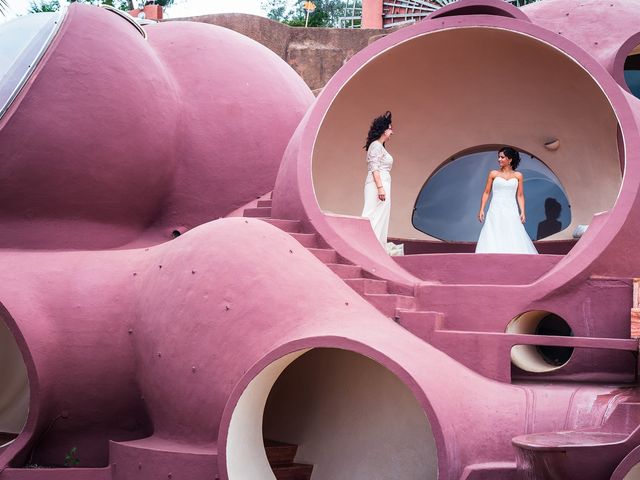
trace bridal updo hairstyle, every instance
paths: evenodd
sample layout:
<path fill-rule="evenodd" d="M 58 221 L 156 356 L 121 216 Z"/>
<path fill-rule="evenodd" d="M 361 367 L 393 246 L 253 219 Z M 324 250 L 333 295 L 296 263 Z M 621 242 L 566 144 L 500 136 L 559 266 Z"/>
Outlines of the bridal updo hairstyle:
<path fill-rule="evenodd" d="M 516 170 L 520 162 L 520 156 L 518 152 L 514 149 L 510 147 L 504 147 L 499 150 L 499 153 L 503 153 L 507 158 L 511 160 L 511 166 L 513 170 Z"/>
<path fill-rule="evenodd" d="M 390 126 L 392 122 L 392 115 L 390 111 L 386 111 L 382 116 L 377 117 L 372 121 L 367 137 L 365 146 L 363 148 L 367 150 L 372 142 L 379 139 L 382 135 Z"/>

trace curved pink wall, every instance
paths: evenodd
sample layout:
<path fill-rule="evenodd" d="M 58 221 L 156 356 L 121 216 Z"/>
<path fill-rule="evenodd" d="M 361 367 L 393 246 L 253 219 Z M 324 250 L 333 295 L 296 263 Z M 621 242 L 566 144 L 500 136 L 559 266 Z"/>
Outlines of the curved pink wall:
<path fill-rule="evenodd" d="M 354 57 L 334 78 L 304 116 L 287 146 L 275 185 L 272 216 L 300 220 L 304 232 L 316 232 L 347 259 L 401 290 L 412 293 L 421 313 L 436 312 L 446 328 L 428 333 L 428 318 L 411 333 L 363 299 L 291 236 L 257 219 L 231 218 L 211 222 L 270 190 L 287 140 L 313 98 L 300 79 L 270 52 L 227 30 L 184 22 L 149 26 L 147 42 L 124 19 L 92 7 L 75 5 L 34 78 L 0 125 L 6 203 L 0 206 L 0 224 L 5 227 L 0 249 L 1 320 L 7 325 L 23 355 L 30 386 L 30 408 L 25 428 L 14 442 L 0 448 L 0 480 L 21 478 L 26 463 L 59 464 L 71 447 L 77 446 L 86 468 L 73 473 L 111 480 L 142 478 L 227 479 L 229 435 L 233 414 L 247 388 L 263 371 L 289 355 L 317 347 L 347 350 L 372 359 L 412 394 L 432 429 L 439 478 L 459 478 L 486 465 L 513 463 L 512 437 L 526 433 L 598 426 L 623 397 L 615 387 L 593 384 L 600 374 L 623 384 L 636 359 L 625 350 L 609 356 L 583 349 L 553 382 L 499 383 L 473 370 L 506 371 L 509 355 L 482 339 L 498 337 L 512 318 L 526 310 L 550 310 L 566 319 L 576 335 L 616 340 L 629 336 L 630 277 L 640 271 L 640 259 L 622 252 L 632 251 L 638 236 L 640 138 L 638 104 L 587 50 L 535 22 L 561 3 L 547 0 L 527 20 L 487 15 L 454 15 L 427 21 L 385 37 Z M 534 281 L 495 286 L 419 279 L 382 254 L 365 220 L 325 214 L 316 201 L 313 173 L 314 150 L 341 145 L 339 136 L 323 144 L 318 134 L 336 133 L 323 127 L 340 99 L 347 105 L 362 93 L 348 91 L 377 61 L 392 72 L 394 53 L 440 35 L 464 35 L 475 30 L 517 43 L 543 65 L 545 60 L 577 84 L 601 118 L 600 130 L 612 134 L 615 114 L 624 140 L 625 173 L 613 208 L 596 218 L 577 247 Z M 608 159 L 601 166 L 614 172 L 618 159 L 611 134 L 604 141 L 590 143 Z M 506 256 L 488 255 L 473 263 L 474 275 L 488 263 L 514 267 Z M 392 109 L 410 119 L 412 99 L 397 95 Z M 68 479 L 68 471 L 59 469 L 36 474 L 54 480 Z M 79 87 L 71 93 L 49 95 L 48 89 L 66 87 L 73 78 Z M 174 241 L 166 241 L 172 229 L 190 229 Z M 569 98 L 575 117 L 583 113 L 576 99 Z M 398 149 L 410 158 L 412 146 L 400 143 Z M 382 89 L 384 82 L 358 84 Z M 612 186 L 601 189 L 611 202 Z M 121 84 L 133 84 L 118 96 Z M 452 105 L 459 116 L 465 105 Z M 547 48 L 554 55 L 534 55 Z"/>
<path fill-rule="evenodd" d="M 416 37 L 378 55 L 351 77 L 333 100 L 319 128 L 313 151 L 313 188 L 321 209 L 339 214 L 360 215 L 363 203 L 362 189 L 366 168 L 362 146 L 371 119 L 388 108 L 394 112 L 394 136 L 387 145 L 394 158 L 392 207 L 389 236 L 396 238 L 433 239 L 412 226 L 412 215 L 416 200 L 426 180 L 447 160 L 463 151 L 489 144 L 514 145 L 542 160 L 554 171 L 564 186 L 571 205 L 572 224 L 551 239 L 569 239 L 577 224 L 590 224 L 593 214 L 610 209 L 615 202 L 621 183 L 615 116 L 608 101 L 590 76 L 563 53 L 529 37 L 500 29 L 480 27 L 439 31 Z M 543 147 L 551 139 L 560 139 L 561 148 L 552 152 Z M 389 72 L 402 84 L 402 88 L 388 88 Z M 479 199 L 474 197 L 469 219 L 474 221 Z"/>
<path fill-rule="evenodd" d="M 187 22 L 148 26 L 148 41 L 128 21 L 109 11 L 76 5 L 70 8 L 60 32 L 23 93 L 0 122 L 0 140 L 3 152 L 0 220 L 7 226 L 0 246 L 24 248 L 109 248 L 133 242 L 149 244 L 169 240 L 174 229 L 184 230 L 222 216 L 271 190 L 287 140 L 314 96 L 302 81 L 275 53 L 237 33 L 219 27 Z"/>
<path fill-rule="evenodd" d="M 621 188 L 616 199 L 615 174 L 607 194 L 610 202 L 615 198 L 615 205 L 606 217 L 594 219 L 592 227 L 574 250 L 538 281 L 536 289 L 528 289 L 524 296 L 517 294 L 518 304 L 514 309 L 526 309 L 533 299 L 541 298 L 565 284 L 571 278 L 588 276 L 587 270 L 618 233 L 630 243 L 635 227 L 635 220 L 631 215 L 638 186 L 638 128 L 633 112 L 637 102 L 628 96 L 595 59 L 565 38 L 536 25 L 508 18 L 482 15 L 446 17 L 431 21 L 427 20 L 389 35 L 358 54 L 332 79 L 299 126 L 285 154 L 276 185 L 272 215 L 283 218 L 309 218 L 310 222 L 334 247 L 346 243 L 358 246 L 359 240 L 335 226 L 335 222 L 323 214 L 318 204 L 322 190 L 316 195 L 311 159 L 321 139 L 321 125 L 328 120 L 332 107 L 346 89 L 378 61 L 386 55 L 391 59 L 396 48 L 401 52 L 417 38 L 441 32 L 452 35 L 476 28 L 510 30 L 540 40 L 540 52 L 550 48 L 543 44 L 551 44 L 558 53 L 555 59 L 565 55 L 577 62 L 598 85 L 594 93 L 605 110 L 602 95 L 596 92 L 601 90 L 622 127 L 626 168 Z M 376 269 L 383 271 L 387 261 L 380 251 L 361 248 L 358 253 L 346 248 L 338 248 L 341 253 L 369 270 Z M 612 176 L 619 158 L 615 148 L 615 124 L 605 119 L 609 126 L 602 125 L 603 130 L 610 132 L 606 157 L 602 165 L 611 165 Z M 462 112 L 466 104 L 458 105 L 454 102 L 451 108 L 459 114 L 439 124 L 447 136 L 444 125 L 455 125 L 457 121 L 463 121 Z M 403 99 L 400 91 L 392 90 L 399 100 L 393 107 L 407 110 L 406 106 L 421 101 L 414 95 Z M 583 166 L 576 163 L 566 169 L 567 177 L 564 181 L 574 181 L 580 177 Z M 367 106 L 380 95 L 380 88 L 369 92 Z M 591 182 L 602 167 L 594 157 Z M 633 268 L 628 263 L 621 274 L 633 276 Z M 342 168 L 360 160 L 353 160 L 347 155 Z M 398 142 L 400 151 L 408 149 L 404 139 Z M 341 173 L 337 171 L 333 181 L 340 185 Z M 367 90 L 353 93 L 359 97 L 367 96 Z M 351 190 L 356 192 L 360 190 L 361 179 Z M 415 121 L 409 128 L 417 128 L 424 123 Z M 381 108 L 369 107 L 368 116 Z M 601 118 L 593 124 L 595 134 Z M 499 105 L 501 97 L 497 96 L 493 104 Z M 596 224 L 601 221 L 606 227 L 599 229 Z M 423 135 L 414 133 L 413 138 L 422 139 Z M 573 158 L 566 158 L 564 162 L 578 162 Z M 507 120 L 506 129 L 515 123 Z M 387 69 L 387 75 L 399 70 Z M 509 322 L 505 311 L 504 326 Z M 591 117 L 586 111 L 579 116 Z M 490 122 L 478 123 L 483 128 Z M 612 251 L 603 258 L 616 255 Z M 374 85 L 381 86 L 384 82 L 378 81 Z M 397 165 L 403 161 L 400 154 Z M 414 149 L 420 150 L 417 141 Z M 540 150 L 540 143 L 533 151 Z M 554 122 L 551 117 L 546 123 Z M 400 134 L 392 141 L 398 141 Z M 546 121 L 541 115 L 540 122 Z"/>

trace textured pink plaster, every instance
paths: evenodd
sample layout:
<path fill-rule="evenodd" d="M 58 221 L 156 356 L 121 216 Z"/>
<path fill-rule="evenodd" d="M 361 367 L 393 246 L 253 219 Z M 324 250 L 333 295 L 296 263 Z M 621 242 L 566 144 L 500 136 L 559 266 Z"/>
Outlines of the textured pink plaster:
<path fill-rule="evenodd" d="M 637 3 L 633 0 L 609 0 L 605 2 L 598 0 L 563 0 L 565 1 L 537 2 L 526 6 L 522 9 L 532 22 L 568 39 L 587 52 L 612 74 L 613 62 L 618 52 L 627 40 L 638 33 L 638 23 L 640 15 Z"/>
<path fill-rule="evenodd" d="M 354 74 L 383 52 L 388 52 L 412 38 L 446 29 L 451 30 L 474 27 L 507 29 L 522 33 L 550 44 L 582 65 L 604 92 L 618 118 L 625 141 L 624 148 L 626 167 L 622 187 L 615 206 L 606 214 L 595 217 L 587 233 L 571 252 L 526 288 L 506 285 L 499 295 L 510 297 L 508 304 L 496 302 L 498 293 L 492 286 L 475 286 L 472 295 L 457 286 L 446 287 L 434 284 L 428 277 L 413 269 L 425 282 L 417 286 L 421 309 L 441 311 L 467 326 L 471 322 L 495 320 L 492 327 L 501 331 L 516 314 L 539 307 L 562 314 L 575 331 L 589 330 L 594 319 L 592 309 L 575 307 L 590 301 L 584 294 L 589 289 L 584 283 L 591 274 L 630 277 L 639 270 L 638 259 L 630 259 L 615 252 L 628 251 L 637 235 L 637 219 L 629 214 L 637 207 L 639 134 L 636 120 L 633 113 L 637 105 L 595 59 L 564 37 L 534 24 L 500 16 L 470 15 L 427 20 L 389 35 L 360 52 L 335 75 L 303 119 L 287 149 L 279 174 L 274 195 L 273 215 L 277 217 L 307 219 L 331 245 L 347 258 L 371 271 L 381 269 L 385 258 L 377 249 L 367 249 L 367 243 L 352 239 L 351 234 L 339 228 L 320 210 L 314 194 L 311 164 L 311 156 L 318 131 L 333 101 Z M 623 315 L 625 304 L 615 311 L 603 309 L 601 319 L 617 332 L 622 332 L 628 322 L 628 313 Z M 496 261 L 488 255 L 484 260 L 470 262 L 468 275 L 461 269 L 457 283 L 464 285 L 468 278 L 480 275 Z M 340 248 L 344 242 L 361 249 L 357 257 L 347 248 Z M 614 247 L 612 243 L 617 235 L 622 247 Z M 563 2 L 541 2 L 540 10 L 544 4 L 558 5 Z M 617 290 L 602 290 L 612 293 Z"/>
<path fill-rule="evenodd" d="M 628 350 L 628 319 L 631 297 L 630 277 L 640 271 L 640 259 L 630 253 L 638 236 L 639 137 L 637 105 L 593 55 L 539 23 L 565 3 L 549 0 L 526 12 L 533 23 L 502 16 L 464 15 L 429 20 L 385 37 L 354 57 L 333 79 L 307 113 L 289 142 L 275 185 L 273 216 L 301 220 L 304 229 L 317 231 L 340 254 L 415 296 L 424 313 L 412 333 L 377 311 L 289 235 L 257 219 L 232 218 L 211 222 L 270 190 L 285 144 L 312 98 L 302 81 L 272 54 L 232 32 L 207 26 L 176 23 L 150 26 L 148 42 L 130 25 L 110 12 L 74 4 L 57 39 L 21 97 L 1 123 L 0 225 L 4 226 L 0 253 L 1 317 L 16 338 L 27 367 L 31 392 L 29 416 L 23 432 L 14 442 L 0 449 L 0 480 L 39 477 L 47 480 L 157 478 L 196 480 L 226 477 L 226 450 L 231 416 L 246 386 L 267 366 L 288 353 L 315 347 L 343 348 L 372 358 L 397 376 L 421 404 L 435 435 L 440 478 L 459 478 L 476 465 L 513 463 L 512 438 L 520 434 L 599 426 L 625 394 L 610 386 L 587 383 L 508 382 L 511 368 L 500 333 L 517 314 L 533 309 L 555 312 L 567 320 L 577 337 L 607 337 L 622 350 L 604 353 L 581 350 L 556 380 L 624 381 L 636 362 Z M 619 120 L 625 143 L 625 177 L 615 207 L 595 219 L 584 238 L 545 275 L 537 264 L 509 285 L 471 284 L 448 277 L 448 272 L 413 265 L 415 276 L 382 254 L 360 219 L 327 218 L 315 202 L 311 173 L 312 152 L 318 128 L 334 97 L 355 72 L 380 53 L 418 35 L 462 27 L 511 29 L 555 46 L 585 68 L 606 93 Z M 18 468 L 31 461 L 58 465 L 72 446 L 77 446 L 85 467 L 101 467 L 91 472 L 65 470 L 26 472 Z M 486 256 L 470 262 L 470 281 L 501 256 Z M 174 241 L 166 241 L 172 229 L 189 230 Z M 427 322 L 440 323 L 445 331 L 435 332 Z M 632 453 L 625 465 L 637 462 L 638 453 Z"/>
<path fill-rule="evenodd" d="M 291 133 L 314 97 L 301 79 L 275 53 L 245 37 L 221 27 L 188 22 L 149 25 L 147 41 L 129 22 L 106 10 L 75 4 L 69 11 L 52 46 L 25 90 L 0 122 L 3 161 L 1 165 L 0 221 L 6 225 L 0 246 L 18 248 L 110 248 L 133 242 L 146 244 L 169 240 L 174 229 L 187 229 L 222 216 L 272 189 L 280 159 Z"/>
<path fill-rule="evenodd" d="M 463 2 L 454 2 L 446 5 L 432 13 L 428 18 L 433 19 L 451 16 L 474 15 L 491 15 L 508 17 L 525 21 L 529 21 L 527 15 L 519 8 L 511 4 L 501 0 L 467 0 Z"/>
<path fill-rule="evenodd" d="M 175 451 L 180 443 L 186 453 L 214 454 L 223 450 L 218 435 L 223 439 L 230 406 L 245 384 L 260 368 L 287 352 L 317 346 L 345 348 L 365 354 L 385 365 L 409 386 L 424 407 L 437 436 L 442 469 L 458 469 L 444 460 L 449 447 L 473 457 L 472 439 L 454 440 L 465 423 L 451 420 L 457 416 L 480 416 L 481 411 L 500 397 L 511 396 L 514 406 L 524 401 L 519 389 L 506 385 L 489 389 L 489 381 L 469 371 L 459 371 L 460 381 L 452 386 L 449 373 L 457 364 L 376 311 L 288 235 L 258 220 L 228 219 L 202 226 L 169 243 L 148 249 L 111 252 L 6 255 L 7 272 L 24 271 L 22 278 L 11 275 L 22 289 L 4 290 L 4 302 L 27 343 L 33 382 L 32 403 L 47 406 L 46 412 L 32 412 L 22 438 L 34 439 L 62 409 L 68 413 L 39 441 L 36 459 L 43 463 L 62 458 L 71 445 L 77 445 L 88 464 L 104 465 L 107 445 L 88 435 L 86 424 L 92 424 L 102 435 L 115 441 L 149 434 L 135 425 L 142 418 L 139 409 L 144 407 L 153 426 L 153 440 L 129 441 L 120 447 Z M 498 434 L 493 427 L 494 418 L 476 422 L 476 428 L 487 435 L 504 437 L 495 453 L 508 451 L 508 439 L 523 428 L 517 424 Z M 470 397 L 453 410 L 450 403 L 472 385 L 488 394 L 482 402 Z M 173 463 L 174 477 L 194 466 L 188 456 Z M 47 294 L 26 303 L 25 298 L 40 285 L 50 285 Z M 36 280 L 21 265 L 39 262 L 39 276 Z M 17 453 L 14 445 L 0 455 L 4 461 Z M 72 259 L 74 270 L 63 269 Z"/>

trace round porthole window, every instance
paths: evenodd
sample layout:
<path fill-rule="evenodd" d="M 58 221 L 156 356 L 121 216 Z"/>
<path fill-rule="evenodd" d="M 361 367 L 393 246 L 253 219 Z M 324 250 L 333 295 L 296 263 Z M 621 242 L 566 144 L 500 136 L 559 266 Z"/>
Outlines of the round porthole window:
<path fill-rule="evenodd" d="M 635 97 L 640 98 L 640 45 L 638 45 L 627 57 L 624 64 L 624 79 L 630 91 Z"/>
<path fill-rule="evenodd" d="M 480 199 L 489 171 L 496 168 L 497 150 L 486 150 L 463 155 L 453 159 L 440 168 L 426 181 L 417 198 L 413 213 L 412 222 L 416 229 L 433 237 L 447 241 L 473 242 L 477 240 L 482 226 L 476 219 Z M 521 152 L 521 163 L 517 170 L 523 173 L 527 216 L 526 230 L 532 240 L 540 240 L 566 229 L 571 224 L 571 209 L 567 195 L 559 179 L 544 163 L 532 156 Z"/>
<path fill-rule="evenodd" d="M 535 345 L 515 345 L 511 351 L 512 363 L 524 371 L 542 373 L 557 370 L 568 363 L 574 351 L 574 347 Z M 505 332 L 532 335 L 555 336 L 573 336 L 573 331 L 567 322 L 559 316 L 551 312 L 540 310 L 531 310 L 523 313 L 514 318 L 508 325 Z"/>

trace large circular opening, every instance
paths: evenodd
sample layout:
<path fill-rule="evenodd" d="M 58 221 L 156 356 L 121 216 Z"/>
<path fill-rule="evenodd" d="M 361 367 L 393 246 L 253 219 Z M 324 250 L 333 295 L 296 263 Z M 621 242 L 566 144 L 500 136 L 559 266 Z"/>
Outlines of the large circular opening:
<path fill-rule="evenodd" d="M 548 372 L 556 370 L 567 364 L 571 357 L 574 349 L 570 347 L 524 345 L 515 345 L 511 351 L 511 358 L 514 365 L 527 372 Z M 541 310 L 534 310 L 520 314 L 511 321 L 506 329 L 506 333 L 552 336 L 573 336 L 573 332 L 567 322 L 559 316 L 553 313 Z"/>
<path fill-rule="evenodd" d="M 29 406 L 29 384 L 26 366 L 21 353 L 14 337 L 4 321 L 0 320 L 0 448 L 14 440 L 21 432 L 26 422 Z"/>
<path fill-rule="evenodd" d="M 468 214 L 476 210 L 486 182 L 486 173 L 495 168 L 498 152 L 496 148 L 463 153 L 450 159 L 429 178 L 421 190 L 416 202 L 412 220 L 415 228 L 433 237 L 447 241 L 473 242 L 478 239 L 482 225 L 475 217 Z M 571 222 L 570 206 L 565 190 L 555 174 L 540 160 L 524 152 L 520 152 L 521 162 L 517 170 L 523 174 L 527 216 L 525 227 L 531 240 L 540 240 L 562 232 Z M 461 196 L 460 192 L 469 192 Z"/>
<path fill-rule="evenodd" d="M 407 386 L 382 365 L 366 357 L 349 351 L 327 348 L 319 348 L 288 355 L 269 365 L 245 389 L 233 412 L 227 443 L 227 469 L 230 480 L 250 478 L 254 480 L 280 478 L 279 468 L 299 469 L 299 478 L 310 478 L 311 471 L 313 480 L 369 480 L 373 478 L 437 479 L 437 454 L 435 442 L 426 414 Z"/>
<path fill-rule="evenodd" d="M 571 222 L 553 236 L 553 240 L 571 240 L 576 226 L 590 224 L 594 214 L 611 209 L 619 193 L 622 177 L 618 147 L 617 118 L 609 101 L 591 74 L 565 53 L 536 38 L 506 29 L 487 27 L 461 27 L 425 33 L 398 44 L 374 57 L 347 80 L 328 108 L 317 134 L 312 157 L 313 186 L 320 207 L 324 212 L 360 216 L 363 205 L 363 187 L 367 172 L 363 146 L 371 119 L 389 109 L 393 114 L 394 135 L 386 145 L 393 158 L 389 238 L 434 241 L 438 239 L 415 228 L 412 222 L 414 205 L 425 182 L 447 158 L 483 145 L 512 145 L 544 161 L 563 187 L 571 210 Z M 472 195 L 473 209 L 466 213 L 473 222 L 480 200 L 480 195 Z M 545 198 L 528 197 L 526 201 L 544 206 Z M 471 196 L 470 191 L 457 189 L 457 195 Z M 483 187 L 488 171 L 483 171 L 479 189 Z M 548 80 L 549 71 L 554 71 L 554 82 Z"/>
<path fill-rule="evenodd" d="M 623 480 L 640 480 L 640 464 L 636 464 L 627 472 L 623 478 Z"/>

